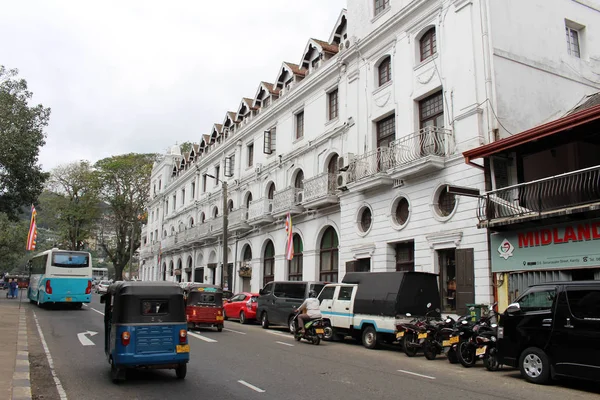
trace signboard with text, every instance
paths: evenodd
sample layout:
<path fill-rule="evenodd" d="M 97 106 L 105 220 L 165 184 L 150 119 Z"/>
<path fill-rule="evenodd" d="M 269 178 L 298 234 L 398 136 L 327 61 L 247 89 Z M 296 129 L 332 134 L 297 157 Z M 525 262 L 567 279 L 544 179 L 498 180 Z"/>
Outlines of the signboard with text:
<path fill-rule="evenodd" d="M 502 272 L 526 270 L 540 270 L 600 266 L 600 220 L 589 220 L 587 221 L 574 221 L 570 223 L 556 225 L 542 226 L 520 230 L 495 233 L 491 234 L 491 254 L 492 272 Z"/>

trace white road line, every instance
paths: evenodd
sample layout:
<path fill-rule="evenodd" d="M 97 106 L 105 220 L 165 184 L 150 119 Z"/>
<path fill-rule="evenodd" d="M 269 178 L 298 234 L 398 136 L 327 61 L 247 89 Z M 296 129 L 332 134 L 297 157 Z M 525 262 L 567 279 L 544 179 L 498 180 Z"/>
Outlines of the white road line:
<path fill-rule="evenodd" d="M 279 341 L 274 342 L 276 343 L 292 347 L 295 345 Z"/>
<path fill-rule="evenodd" d="M 431 376 L 425 375 L 420 374 L 408 371 L 402 370 L 398 370 L 398 372 L 401 372 L 407 374 L 421 377 L 434 380 L 437 378 Z"/>
<path fill-rule="evenodd" d="M 37 318 L 35 311 L 33 311 L 33 315 L 42 344 L 46 355 L 50 370 L 54 380 L 59 396 L 61 400 L 68 400 L 66 393 L 55 371 L 53 361 L 42 331 Z"/>
<path fill-rule="evenodd" d="M 264 393 L 266 391 L 264 390 L 259 388 L 242 380 L 238 380 L 238 382 L 247 387 L 255 391 L 260 393 Z"/>
<path fill-rule="evenodd" d="M 196 338 L 210 343 L 214 343 L 218 341 L 195 333 L 191 332 L 188 331 L 188 335 L 189 335 Z"/>
<path fill-rule="evenodd" d="M 268 330 L 267 332 L 271 333 L 272 334 L 284 337 L 289 339 L 290 338 L 294 339 L 292 338 L 294 337 L 290 334 L 286 334 L 278 331 Z"/>
<path fill-rule="evenodd" d="M 244 332 L 238 331 L 226 328 L 223 328 L 223 330 L 239 334 L 245 335 L 248 333 Z"/>

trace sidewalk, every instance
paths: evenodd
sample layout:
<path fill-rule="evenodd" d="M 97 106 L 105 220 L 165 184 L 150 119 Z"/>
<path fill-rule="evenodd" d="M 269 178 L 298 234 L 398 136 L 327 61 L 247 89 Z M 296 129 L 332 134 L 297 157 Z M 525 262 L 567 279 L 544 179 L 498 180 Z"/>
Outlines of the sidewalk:
<path fill-rule="evenodd" d="M 26 317 L 26 310 L 25 306 L 27 301 L 26 297 L 20 300 L 24 302 L 20 306 L 19 299 L 6 299 L 6 290 L 0 290 L 0 344 L 0 360 L 0 399 L 31 399 L 28 347 L 27 342 Z"/>

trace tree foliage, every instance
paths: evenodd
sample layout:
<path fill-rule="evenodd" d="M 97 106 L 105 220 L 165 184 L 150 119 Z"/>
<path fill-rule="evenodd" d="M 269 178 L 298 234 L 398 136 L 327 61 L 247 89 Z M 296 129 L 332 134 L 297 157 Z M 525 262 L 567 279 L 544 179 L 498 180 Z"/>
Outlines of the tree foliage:
<path fill-rule="evenodd" d="M 0 271 L 11 272 L 19 265 L 21 258 L 26 254 L 26 241 L 29 227 L 29 223 L 25 219 L 18 221 L 13 221 L 4 213 L 0 213 Z"/>
<path fill-rule="evenodd" d="M 181 144 L 180 147 L 181 154 L 183 154 L 191 151 L 193 145 L 192 142 L 186 141 Z"/>
<path fill-rule="evenodd" d="M 140 247 L 141 224 L 145 222 L 145 212 L 149 196 L 150 178 L 153 163 L 157 158 L 157 154 L 139 154 L 131 153 L 103 159 L 97 162 L 95 166 L 100 188 L 100 198 L 107 206 L 102 219 L 102 231 L 100 237 L 100 244 L 114 265 L 116 280 L 121 280 L 123 276 L 123 271 L 130 259 L 130 253 Z M 133 248 L 129 245 L 133 242 Z"/>
<path fill-rule="evenodd" d="M 43 185 L 48 176 L 37 164 L 40 147 L 45 144 L 45 136 L 44 129 L 48 123 L 51 109 L 44 107 L 40 104 L 33 106 L 28 105 L 33 93 L 28 91 L 27 82 L 23 79 L 18 79 L 18 70 L 7 70 L 4 66 L 0 66 L 0 212 L 5 213 L 11 220 L 16 220 L 21 210 L 21 206 L 33 204 L 43 189 Z"/>

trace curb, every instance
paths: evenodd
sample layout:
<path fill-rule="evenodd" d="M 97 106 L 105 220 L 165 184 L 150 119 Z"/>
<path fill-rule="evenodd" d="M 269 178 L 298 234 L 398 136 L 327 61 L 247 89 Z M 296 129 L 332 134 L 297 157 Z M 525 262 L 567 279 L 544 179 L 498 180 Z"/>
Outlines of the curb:
<path fill-rule="evenodd" d="M 27 332 L 26 313 L 25 309 L 21 309 L 19 319 L 17 353 L 12 381 L 12 400 L 32 400 L 31 390 L 30 371 Z"/>

